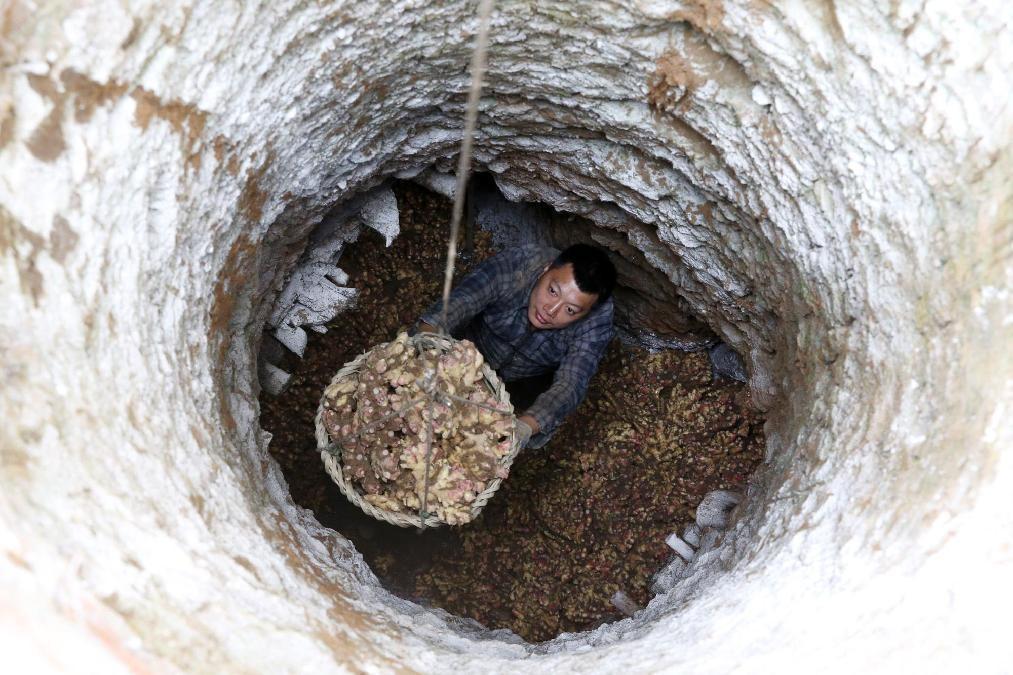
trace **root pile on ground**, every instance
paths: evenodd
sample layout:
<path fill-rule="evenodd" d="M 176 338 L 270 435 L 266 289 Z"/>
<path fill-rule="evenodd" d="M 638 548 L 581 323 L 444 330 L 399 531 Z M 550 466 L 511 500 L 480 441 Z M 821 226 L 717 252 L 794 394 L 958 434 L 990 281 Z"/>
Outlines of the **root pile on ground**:
<path fill-rule="evenodd" d="M 472 503 L 494 477 L 506 478 L 508 470 L 503 461 L 512 448 L 513 418 L 508 405 L 497 400 L 482 375 L 483 357 L 469 340 L 454 342 L 448 352 L 440 353 L 436 348 L 418 349 L 405 332 L 391 342 L 372 348 L 357 371 L 330 384 L 324 393 L 323 423 L 331 439 L 340 445 L 342 469 L 346 481 L 357 487 L 365 500 L 380 509 L 399 513 L 408 511 L 419 513 L 424 504 L 426 511 L 452 526 L 472 520 Z"/>
<path fill-rule="evenodd" d="M 509 628 L 533 643 L 550 639 L 561 633 L 586 630 L 624 616 L 610 603 L 614 593 L 621 590 L 642 606 L 650 602 L 650 579 L 675 555 L 664 539 L 691 521 L 702 497 L 713 488 L 740 491 L 762 456 L 762 418 L 749 410 L 747 389 L 738 383 L 713 381 L 706 353 L 650 352 L 613 342 L 591 383 L 587 398 L 544 449 L 523 451 L 513 465 L 511 476 L 475 523 L 461 530 L 455 552 L 446 547 L 416 579 L 417 596 L 453 613 L 473 618 L 490 628 Z"/>

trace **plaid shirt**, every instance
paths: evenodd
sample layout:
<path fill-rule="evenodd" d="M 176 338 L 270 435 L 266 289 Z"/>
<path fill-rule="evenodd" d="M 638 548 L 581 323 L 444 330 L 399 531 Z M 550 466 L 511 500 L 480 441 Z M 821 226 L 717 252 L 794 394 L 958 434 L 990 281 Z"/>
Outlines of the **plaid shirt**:
<path fill-rule="evenodd" d="M 584 398 L 588 385 L 613 334 L 613 303 L 611 298 L 597 305 L 583 318 L 561 329 L 536 330 L 529 322 L 527 313 L 530 295 L 545 266 L 560 254 L 556 249 L 534 246 L 522 246 L 494 256 L 480 264 L 453 289 L 450 298 L 447 326 L 442 326 L 448 333 L 457 334 L 465 327 L 465 336 L 474 342 L 489 364 L 506 382 L 554 371 L 553 385 L 538 397 L 527 411 L 539 424 L 540 432 L 532 438 L 530 447 L 540 447 Z M 421 320 L 434 326 L 441 327 L 442 301 L 438 301 L 422 315 Z"/>

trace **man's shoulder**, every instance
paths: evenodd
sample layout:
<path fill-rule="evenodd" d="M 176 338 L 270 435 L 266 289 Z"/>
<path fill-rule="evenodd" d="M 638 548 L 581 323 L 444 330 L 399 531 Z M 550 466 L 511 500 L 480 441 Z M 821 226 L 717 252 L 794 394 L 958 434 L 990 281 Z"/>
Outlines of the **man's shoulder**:
<path fill-rule="evenodd" d="M 515 261 L 519 264 L 529 264 L 532 266 L 541 266 L 554 260 L 560 254 L 559 250 L 552 247 L 543 245 L 525 243 L 527 244 L 517 244 L 507 247 L 495 256 Z"/>
<path fill-rule="evenodd" d="M 590 330 L 598 330 L 611 329 L 613 324 L 614 308 L 613 296 L 610 297 L 594 307 L 587 318 L 591 325 Z"/>
<path fill-rule="evenodd" d="M 552 262 L 560 252 L 550 247 L 528 244 L 520 244 L 506 248 L 489 259 L 492 264 L 490 269 L 496 281 L 519 291 L 528 287 L 532 282 L 536 274 L 548 263 Z"/>
<path fill-rule="evenodd" d="M 613 331 L 614 306 L 612 296 L 597 305 L 584 318 L 565 329 L 568 333 L 567 337 L 572 343 L 587 342 L 594 342 L 611 339 Z"/>

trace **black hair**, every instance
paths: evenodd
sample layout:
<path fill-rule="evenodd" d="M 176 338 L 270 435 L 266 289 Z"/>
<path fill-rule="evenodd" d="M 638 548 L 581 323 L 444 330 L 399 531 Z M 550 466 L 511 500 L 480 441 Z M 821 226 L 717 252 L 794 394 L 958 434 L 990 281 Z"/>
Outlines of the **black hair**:
<path fill-rule="evenodd" d="M 552 264 L 553 269 L 570 263 L 573 267 L 574 276 L 578 289 L 585 293 L 598 295 L 596 304 L 600 304 L 610 297 L 616 284 L 616 270 L 606 253 L 600 248 L 586 244 L 575 244 L 562 251 Z"/>

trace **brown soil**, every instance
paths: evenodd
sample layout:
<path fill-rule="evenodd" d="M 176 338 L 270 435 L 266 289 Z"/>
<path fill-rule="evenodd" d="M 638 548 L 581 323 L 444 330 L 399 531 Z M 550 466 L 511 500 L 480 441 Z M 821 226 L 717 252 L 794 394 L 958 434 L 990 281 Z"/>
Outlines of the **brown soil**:
<path fill-rule="evenodd" d="M 349 537 L 388 590 L 412 600 L 475 619 L 490 628 L 508 628 L 532 643 L 547 640 L 563 632 L 582 631 L 621 617 L 609 600 L 620 589 L 642 605 L 649 601 L 649 579 L 673 556 L 663 539 L 692 520 L 699 500 L 712 489 L 741 490 L 763 456 L 762 419 L 750 410 L 744 385 L 712 380 L 706 354 L 669 351 L 653 354 L 613 341 L 584 401 L 544 449 L 522 451 L 510 476 L 476 521 L 460 528 L 441 528 L 420 533 L 374 521 L 346 502 L 324 471 L 314 441 L 313 419 L 324 387 L 342 364 L 408 326 L 439 295 L 450 214 L 448 201 L 411 184 L 395 185 L 401 213 L 401 235 L 386 249 L 381 236 L 369 230 L 344 252 L 339 263 L 361 294 L 355 307 L 338 316 L 324 336 L 311 333 L 304 361 L 287 363 L 294 374 L 289 390 L 279 398 L 262 395 L 262 426 L 273 434 L 270 450 L 283 468 L 295 502 L 314 511 L 321 523 Z M 488 235 L 476 233 L 476 260 L 490 255 Z"/>

